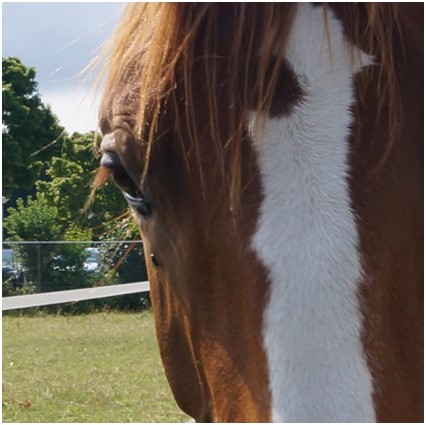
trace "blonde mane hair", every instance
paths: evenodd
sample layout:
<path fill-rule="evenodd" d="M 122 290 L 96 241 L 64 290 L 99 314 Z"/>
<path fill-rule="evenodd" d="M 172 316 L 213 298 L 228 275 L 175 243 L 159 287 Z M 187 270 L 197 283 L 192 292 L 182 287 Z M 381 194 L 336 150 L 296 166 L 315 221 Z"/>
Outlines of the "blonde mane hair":
<path fill-rule="evenodd" d="M 162 109 L 165 101 L 175 106 L 179 100 L 174 97 L 177 85 L 182 84 L 186 108 L 185 114 L 175 114 L 172 124 L 178 133 L 183 127 L 197 153 L 199 144 L 192 100 L 196 97 L 193 84 L 193 65 L 202 60 L 203 85 L 207 94 L 205 101 L 209 119 L 208 127 L 214 147 L 221 156 L 231 155 L 232 161 L 230 169 L 231 205 L 235 203 L 240 193 L 241 161 L 241 145 L 245 129 L 247 105 L 254 105 L 259 121 L 269 112 L 279 76 L 280 62 L 276 59 L 284 57 L 286 46 L 298 4 L 280 3 L 131 3 L 126 7 L 121 21 L 105 52 L 106 57 L 105 68 L 107 75 L 105 94 L 121 86 L 133 87 L 139 97 L 139 102 L 134 114 L 136 140 L 142 140 L 146 149 L 145 174 L 148 167 L 151 147 L 155 139 Z M 377 86 L 380 102 L 378 109 L 388 113 L 390 147 L 392 143 L 392 129 L 397 122 L 397 92 L 393 46 L 398 29 L 398 6 L 392 3 L 379 3 L 353 4 L 346 3 L 339 6 L 339 12 L 344 20 L 347 33 L 355 35 L 355 43 L 366 47 L 375 57 L 380 68 Z M 219 104 L 216 97 L 218 90 L 217 70 L 219 66 L 226 66 L 227 86 L 227 105 L 233 105 L 227 117 L 227 129 L 220 128 L 223 103 Z M 257 77 L 254 82 L 250 77 L 253 65 L 258 68 L 254 71 Z M 224 35 L 233 42 L 226 45 L 222 42 Z M 324 14 L 329 13 L 329 6 L 323 4 Z M 227 20 L 225 29 L 224 16 Z"/>

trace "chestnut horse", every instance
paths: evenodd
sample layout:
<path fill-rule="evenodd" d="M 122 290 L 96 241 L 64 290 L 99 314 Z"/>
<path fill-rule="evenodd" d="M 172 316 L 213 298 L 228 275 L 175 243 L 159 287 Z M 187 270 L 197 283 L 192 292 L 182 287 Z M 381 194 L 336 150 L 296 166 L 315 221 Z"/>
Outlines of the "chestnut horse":
<path fill-rule="evenodd" d="M 166 374 L 179 407 L 198 421 L 243 422 L 416 422 L 423 419 L 423 4 L 400 3 L 285 4 L 275 3 L 135 3 L 128 6 L 108 49 L 106 89 L 100 112 L 103 157 L 97 184 L 111 174 L 129 203 L 144 240 L 159 347 Z"/>

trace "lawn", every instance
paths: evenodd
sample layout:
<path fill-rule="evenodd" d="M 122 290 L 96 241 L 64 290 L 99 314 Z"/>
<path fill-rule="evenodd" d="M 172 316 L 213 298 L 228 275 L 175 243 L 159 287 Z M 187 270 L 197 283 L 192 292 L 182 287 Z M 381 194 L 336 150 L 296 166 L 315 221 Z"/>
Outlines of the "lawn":
<path fill-rule="evenodd" d="M 104 313 L 76 316 L 69 316 L 3 317 L 3 422 L 186 422 L 189 418 L 180 411 L 174 401 L 164 375 L 155 338 L 152 313 L 146 312 L 140 314 Z"/>

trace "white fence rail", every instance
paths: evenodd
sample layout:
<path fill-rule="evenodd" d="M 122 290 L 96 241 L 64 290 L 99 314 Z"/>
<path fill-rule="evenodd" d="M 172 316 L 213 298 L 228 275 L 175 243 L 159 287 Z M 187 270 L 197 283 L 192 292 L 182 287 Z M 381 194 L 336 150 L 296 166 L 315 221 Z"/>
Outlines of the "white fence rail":
<path fill-rule="evenodd" d="M 143 292 L 149 292 L 149 282 L 146 281 L 142 282 L 130 283 L 124 284 L 103 286 L 97 287 L 63 291 L 42 293 L 29 295 L 25 295 L 6 297 L 2 298 L 2 311 L 9 310 L 41 306 L 71 302 L 75 302 L 99 298 Z"/>
<path fill-rule="evenodd" d="M 79 245 L 83 244 L 88 245 L 93 245 L 116 244 L 128 244 L 143 243 L 143 240 L 113 240 L 91 241 L 66 241 L 62 240 L 46 241 L 40 241 L 37 240 L 33 241 L 3 241 L 2 244 L 5 245 L 53 245 L 57 244 L 59 245 L 68 244 Z"/>

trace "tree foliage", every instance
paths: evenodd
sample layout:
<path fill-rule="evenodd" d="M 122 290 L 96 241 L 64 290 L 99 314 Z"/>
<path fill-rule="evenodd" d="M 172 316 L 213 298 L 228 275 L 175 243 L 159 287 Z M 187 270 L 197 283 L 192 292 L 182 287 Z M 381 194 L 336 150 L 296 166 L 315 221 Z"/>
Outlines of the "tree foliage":
<path fill-rule="evenodd" d="M 2 58 L 2 128 L 3 182 L 3 194 L 9 197 L 14 187 L 30 188 L 34 183 L 43 167 L 44 162 L 54 153 L 58 153 L 60 142 L 54 143 L 54 140 L 59 141 L 64 133 L 64 129 L 59 125 L 58 120 L 51 110 L 42 103 L 35 79 L 36 73 L 35 68 L 27 67 L 17 58 Z"/>
<path fill-rule="evenodd" d="M 48 202 L 44 196 L 40 195 L 36 200 L 29 200 L 26 206 L 21 198 L 17 202 L 17 209 L 9 209 L 9 216 L 5 218 L 3 224 L 9 235 L 9 240 L 18 241 L 43 241 L 60 240 L 62 233 L 62 228 L 57 220 L 58 212 L 57 208 Z M 14 249 L 17 253 L 25 268 L 29 281 L 36 282 L 43 280 L 43 275 L 51 259 L 54 255 L 54 246 L 50 245 L 45 245 L 42 250 L 39 244 L 35 243 L 14 246 Z"/>
<path fill-rule="evenodd" d="M 26 206 L 22 199 L 17 199 L 17 209 L 9 209 L 9 216 L 4 219 L 3 225 L 7 228 L 10 240 L 19 241 L 34 241 L 59 240 L 62 234 L 62 228 L 57 220 L 58 214 L 58 210 L 56 206 L 51 204 L 41 193 L 36 200 L 29 199 Z"/>
<path fill-rule="evenodd" d="M 39 292 L 85 287 L 88 286 L 88 277 L 84 270 L 84 263 L 88 255 L 85 249 L 86 245 L 77 243 L 73 244 L 57 244 L 53 242 L 62 240 L 69 242 L 74 242 L 91 240 L 92 234 L 91 229 L 82 229 L 72 225 L 67 228 L 60 224 L 58 218 L 58 209 L 47 200 L 42 193 L 37 198 L 28 200 L 28 206 L 21 200 L 17 200 L 17 209 L 10 209 L 10 215 L 4 219 L 4 225 L 7 229 L 9 234 L 9 240 L 26 242 L 25 244 L 12 246 L 25 270 L 26 277 L 29 282 L 35 283 Z M 52 242 L 45 244 L 39 241 Z"/>
<path fill-rule="evenodd" d="M 37 192 L 42 194 L 53 204 L 57 206 L 60 219 L 63 223 L 77 223 L 84 227 L 90 227 L 99 226 L 105 222 L 111 220 L 125 210 L 127 206 L 121 194 L 113 184 L 107 183 L 97 194 L 93 202 L 84 210 L 90 191 L 90 185 L 98 167 L 98 160 L 95 156 L 93 147 L 96 135 L 93 131 L 85 134 L 75 133 L 64 140 L 60 154 L 52 157 L 46 169 L 47 180 L 38 181 L 36 185 Z"/>
<path fill-rule="evenodd" d="M 82 288 L 91 286 L 91 275 L 84 269 L 84 264 L 89 254 L 86 249 L 87 245 L 78 242 L 91 240 L 92 235 L 90 229 L 81 229 L 75 226 L 71 226 L 65 230 L 62 237 L 65 242 L 77 242 L 71 244 L 52 244 L 53 257 L 51 257 L 44 274 L 44 278 L 42 283 L 44 291 L 53 291 Z"/>

